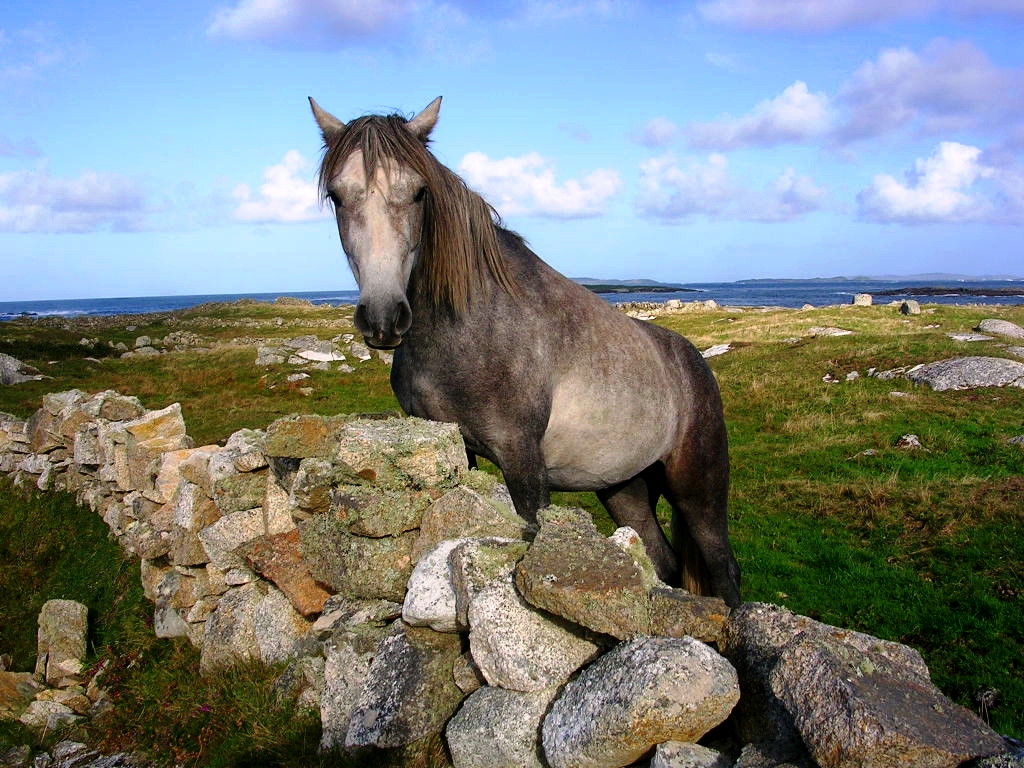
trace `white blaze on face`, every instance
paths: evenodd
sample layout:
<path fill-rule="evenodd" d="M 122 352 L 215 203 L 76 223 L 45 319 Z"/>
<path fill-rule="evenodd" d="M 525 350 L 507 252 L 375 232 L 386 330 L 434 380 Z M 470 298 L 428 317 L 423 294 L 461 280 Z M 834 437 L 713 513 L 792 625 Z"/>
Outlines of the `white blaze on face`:
<path fill-rule="evenodd" d="M 417 251 L 422 223 L 422 205 L 418 195 L 424 183 L 418 174 L 407 168 L 382 164 L 376 168 L 372 182 L 368 182 L 364 169 L 362 152 L 356 151 L 346 161 L 339 176 L 331 182 L 329 190 L 335 202 L 339 230 L 344 248 L 362 291 L 399 290 L 404 293 Z"/>
<path fill-rule="evenodd" d="M 419 247 L 422 228 L 424 179 L 408 168 L 382 162 L 374 171 L 372 180 L 366 177 L 362 152 L 356 150 L 346 161 L 341 171 L 327 187 L 334 204 L 341 241 L 360 289 L 360 306 L 357 310 L 357 325 L 371 343 L 375 340 L 382 346 L 395 346 L 408 326 L 410 315 L 405 293 Z"/>

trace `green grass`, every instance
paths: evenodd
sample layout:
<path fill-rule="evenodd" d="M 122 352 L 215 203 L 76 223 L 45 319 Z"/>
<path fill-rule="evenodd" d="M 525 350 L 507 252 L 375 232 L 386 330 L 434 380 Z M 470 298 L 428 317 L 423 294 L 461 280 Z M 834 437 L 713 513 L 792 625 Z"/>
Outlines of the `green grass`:
<path fill-rule="evenodd" d="M 1001 691 L 989 714 L 994 729 L 1024 738 L 1024 450 L 1005 441 L 1024 432 L 1024 389 L 937 393 L 902 380 L 868 379 L 865 372 L 968 354 L 1008 355 L 993 342 L 971 345 L 951 341 L 945 333 L 970 330 L 984 317 L 1002 317 L 1024 326 L 1024 308 L 930 307 L 920 316 L 902 318 L 889 306 L 793 311 L 721 311 L 661 317 L 657 322 L 684 333 L 699 347 L 730 341 L 736 349 L 711 361 L 722 390 L 730 436 L 732 467 L 730 524 L 734 547 L 744 573 L 744 599 L 775 602 L 820 620 L 911 645 L 922 652 L 937 684 L 957 702 L 977 712 L 976 694 L 990 687 Z M 111 749 L 135 744 L 190 765 L 317 765 L 318 725 L 313 717 L 292 712 L 269 693 L 274 671 L 246 666 L 209 679 L 196 675 L 197 653 L 185 643 L 154 640 L 149 626 L 151 607 L 140 595 L 136 566 L 121 559 L 102 522 L 61 495 L 29 497 L 0 482 L 0 650 L 15 653 L 17 669 L 33 668 L 36 612 L 44 599 L 73 596 L 90 606 L 93 659 L 118 659 L 117 710 L 89 735 Z M 12 323 L 0 327 L 0 351 L 17 348 L 53 379 L 0 389 L 0 409 L 26 417 L 39 407 L 43 393 L 76 387 L 87 392 L 110 388 L 138 396 L 149 409 L 181 401 L 189 431 L 198 443 L 221 442 L 237 429 L 263 427 L 287 412 L 363 412 L 396 409 L 384 365 L 375 359 L 350 375 L 314 371 L 309 398 L 284 381 L 289 368 L 256 369 L 253 347 L 216 346 L 207 354 L 172 353 L 156 358 L 84 360 L 95 353 L 76 344 L 81 337 L 132 344 L 136 335 L 164 336 L 169 330 L 186 329 L 222 343 L 240 335 L 278 338 L 313 333 L 328 339 L 351 328 L 346 311 L 272 305 L 220 305 L 128 331 L 123 317 L 83 330 L 58 324 Z M 555 503 L 584 506 L 606 534 L 615 527 L 592 494 L 555 494 Z M 856 332 L 840 338 L 807 338 L 807 328 L 834 324 Z M 901 435 L 918 434 L 925 451 L 896 448 Z M 22 734 L 0 725 L 0 742 Z M 424 765 L 444 760 L 435 744 Z M 821 381 L 827 373 L 842 380 L 834 385 Z M 845 382 L 853 369 L 862 377 Z"/>

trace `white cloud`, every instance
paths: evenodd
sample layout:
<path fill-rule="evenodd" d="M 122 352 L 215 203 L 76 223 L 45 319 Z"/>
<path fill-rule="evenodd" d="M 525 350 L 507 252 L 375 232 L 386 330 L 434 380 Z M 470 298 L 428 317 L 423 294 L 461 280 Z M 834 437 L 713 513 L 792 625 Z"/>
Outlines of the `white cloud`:
<path fill-rule="evenodd" d="M 651 148 L 656 148 L 666 146 L 675 140 L 679 131 L 678 127 L 671 121 L 663 117 L 656 117 L 644 124 L 634 136 L 634 140 L 641 145 Z"/>
<path fill-rule="evenodd" d="M 819 140 L 838 146 L 911 128 L 930 135 L 966 130 L 992 130 L 1010 136 L 1024 121 L 1024 68 L 1000 68 L 971 43 L 937 39 L 926 45 L 919 53 L 905 47 L 882 50 L 876 58 L 862 63 L 834 95 L 811 91 L 803 81 L 796 81 L 775 97 L 758 102 L 746 115 L 690 124 L 682 129 L 690 145 L 699 149 L 720 150 Z"/>
<path fill-rule="evenodd" d="M 961 16 L 993 14 L 1021 16 L 1024 10 L 1019 0 L 901 0 L 897 3 L 890 0 L 712 0 L 697 4 L 698 12 L 706 21 L 757 30 L 783 30 L 809 32 L 820 32 L 843 28 L 886 23 L 907 18 L 918 18 L 945 11 Z"/>
<path fill-rule="evenodd" d="M 833 119 L 830 98 L 824 93 L 811 93 L 804 82 L 796 81 L 775 98 L 762 101 L 755 106 L 751 112 L 740 118 L 728 118 L 716 121 L 692 123 L 685 129 L 690 145 L 706 149 L 731 149 L 748 146 L 771 146 L 789 142 L 796 142 L 820 136 L 826 133 Z"/>
<path fill-rule="evenodd" d="M 786 221 L 821 208 L 827 193 L 806 176 L 799 175 L 789 167 L 763 191 L 746 188 L 734 182 L 729 173 L 727 157 L 713 152 L 706 160 L 688 159 L 683 165 L 670 153 L 642 163 L 636 207 L 640 215 L 667 223 L 677 223 L 701 215 L 712 219 L 772 222 Z"/>
<path fill-rule="evenodd" d="M 0 174 L 0 232 L 28 233 L 33 232 L 58 233 L 79 233 L 107 229 L 118 231 L 134 231 L 144 228 L 147 209 L 146 195 L 136 181 L 117 174 L 87 171 L 74 178 L 58 178 L 44 171 L 19 170 Z"/>
<path fill-rule="evenodd" d="M 528 215 L 555 218 L 582 218 L 602 215 L 608 202 L 622 185 L 618 173 L 608 169 L 595 170 L 580 181 L 571 179 L 560 184 L 556 181 L 553 166 L 535 151 L 522 156 L 492 160 L 481 152 L 471 152 L 463 158 L 458 168 L 459 172 L 470 186 L 479 192 L 504 216 Z"/>
<path fill-rule="evenodd" d="M 698 12 L 708 21 L 754 29 L 782 29 L 808 31 L 820 31 L 863 24 L 876 23 L 913 15 L 929 10 L 937 4 L 935 0 L 904 0 L 900 3 L 889 0 L 782 0 L 770 2 L 763 0 L 713 0 L 698 4 Z"/>
<path fill-rule="evenodd" d="M 279 164 L 268 167 L 264 172 L 264 183 L 260 186 L 258 195 L 254 196 L 252 191 L 246 184 L 238 184 L 232 193 L 238 203 L 234 213 L 235 218 L 243 221 L 265 223 L 271 222 L 286 223 L 303 222 L 323 218 L 326 214 L 319 204 L 319 195 L 316 182 L 311 176 L 313 166 L 295 150 L 289 150 Z"/>
<path fill-rule="evenodd" d="M 884 49 L 876 60 L 863 63 L 838 93 L 837 99 L 846 109 L 846 118 L 837 129 L 836 138 L 843 142 L 887 133 L 917 121 L 925 131 L 932 133 L 966 128 L 1017 124 L 1024 113 L 1024 69 L 1000 69 L 970 43 L 934 40 L 919 54 L 907 48 Z"/>
<path fill-rule="evenodd" d="M 875 177 L 870 186 L 857 195 L 860 215 L 867 220 L 907 223 L 978 222 L 1013 224 L 1024 224 L 1024 173 L 1011 166 L 999 167 L 986 162 L 980 148 L 953 142 L 942 142 L 928 158 L 918 159 L 902 183 L 892 176 L 883 174 Z"/>
<path fill-rule="evenodd" d="M 407 18 L 416 9 L 416 3 L 411 0 L 241 0 L 235 5 L 219 9 L 207 29 L 208 34 L 236 39 L 275 43 L 286 43 L 313 48 L 329 43 L 349 42 L 391 30 Z"/>

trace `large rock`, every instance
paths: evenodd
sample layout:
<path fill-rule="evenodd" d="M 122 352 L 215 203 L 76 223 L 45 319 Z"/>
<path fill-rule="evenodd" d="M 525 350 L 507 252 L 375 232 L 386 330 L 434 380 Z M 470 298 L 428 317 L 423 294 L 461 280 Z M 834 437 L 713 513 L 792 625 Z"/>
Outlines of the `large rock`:
<path fill-rule="evenodd" d="M 446 488 L 455 486 L 461 473 L 468 470 L 467 454 L 457 425 L 432 422 L 415 418 L 397 419 L 358 419 L 347 422 L 341 428 L 332 458 L 350 467 L 367 482 L 390 488 Z"/>
<path fill-rule="evenodd" d="M 420 533 L 413 550 L 413 558 L 417 559 L 442 541 L 467 537 L 491 537 L 513 539 L 522 539 L 527 535 L 528 523 L 512 511 L 511 507 L 486 496 L 479 491 L 464 485 L 460 485 L 444 494 L 423 513 L 420 528 Z"/>
<path fill-rule="evenodd" d="M 746 603 L 731 613 L 719 646 L 738 671 L 743 696 L 732 718 L 736 731 L 742 742 L 763 745 L 781 760 L 797 763 L 806 759 L 806 749 L 789 711 L 782 703 L 772 685 L 771 678 L 783 650 L 796 636 L 815 637 L 840 637 L 853 648 L 885 655 L 896 664 L 919 677 L 928 678 L 927 667 L 918 652 L 911 648 L 864 634 L 836 628 L 796 614 L 782 607 L 760 603 Z"/>
<path fill-rule="evenodd" d="M 328 501 L 331 511 L 341 520 L 347 523 L 350 532 L 357 535 L 373 537 L 394 536 L 419 528 L 424 512 L 433 500 L 429 493 L 410 491 L 400 492 L 390 489 L 371 486 L 345 485 L 335 489 Z"/>
<path fill-rule="evenodd" d="M 256 572 L 276 585 L 300 614 L 307 617 L 321 613 L 329 593 L 314 581 L 305 562 L 301 556 L 299 534 L 297 529 L 286 533 L 261 537 L 245 543 L 236 550 Z"/>
<path fill-rule="evenodd" d="M 39 380 L 43 378 L 36 369 L 9 355 L 0 352 L 0 385 L 12 385 L 30 381 Z"/>
<path fill-rule="evenodd" d="M 223 570 L 227 570 L 245 565 L 244 558 L 235 551 L 241 545 L 264 535 L 266 531 L 262 509 L 257 508 L 224 515 L 208 526 L 199 531 L 197 535 L 210 562 Z"/>
<path fill-rule="evenodd" d="M 253 659 L 268 663 L 282 661 L 290 656 L 296 642 L 310 627 L 295 610 L 281 592 L 265 583 L 257 581 L 229 591 L 223 595 L 206 623 L 206 630 L 202 642 L 200 668 L 204 673 L 229 666 L 243 659 Z"/>
<path fill-rule="evenodd" d="M 509 577 L 484 589 L 476 595 L 470 604 L 468 614 L 470 627 L 469 640 L 473 659 L 489 684 L 520 691 L 534 692 L 564 683 L 574 671 L 598 655 L 600 646 L 585 637 L 582 630 L 556 617 L 543 615 L 521 598 Z"/>
<path fill-rule="evenodd" d="M 693 639 L 639 637 L 618 646 L 582 672 L 578 678 L 570 682 L 554 703 L 544 722 L 542 731 L 545 756 L 553 768 L 584 765 L 613 767 L 631 764 L 656 745 L 670 740 L 692 742 L 726 719 L 740 697 L 739 686 L 735 669 L 708 646 Z"/>
<path fill-rule="evenodd" d="M 447 741 L 455 768 L 543 768 L 539 740 L 540 724 L 558 688 L 551 688 L 535 692 L 519 692 L 486 685 L 471 694 L 448 724 L 446 730 Z"/>
<path fill-rule="evenodd" d="M 959 390 L 995 386 L 1011 386 L 1024 388 L 1024 363 L 1002 358 L 972 356 L 949 359 L 928 364 L 908 371 L 906 376 L 913 382 L 927 385 L 936 391 Z"/>
<path fill-rule="evenodd" d="M 948 700 L 916 666 L 905 667 L 883 649 L 864 648 L 842 636 L 807 634 L 796 636 L 782 650 L 770 678 L 771 687 L 792 716 L 812 756 L 822 768 L 843 768 L 854 765 L 866 768 L 942 768 L 1006 751 L 1003 739 L 972 713 Z"/>
<path fill-rule="evenodd" d="M 382 598 L 399 602 L 404 601 L 407 583 L 413 568 L 411 553 L 416 536 L 415 532 L 377 538 L 353 536 L 348 533 L 346 525 L 331 514 L 313 516 L 299 525 L 302 553 L 314 578 L 334 591 L 347 593 L 354 597 L 366 599 Z"/>
<path fill-rule="evenodd" d="M 985 319 L 977 326 L 976 330 L 983 333 L 994 334 L 1015 339 L 1024 339 L 1024 328 L 1010 321 L 999 319 Z"/>
<path fill-rule="evenodd" d="M 267 427 L 264 450 L 268 457 L 295 458 L 328 458 L 333 451 L 337 441 L 337 434 L 346 419 L 342 417 L 328 417 L 316 415 L 293 415 L 276 420 Z"/>
<path fill-rule="evenodd" d="M 380 642 L 386 633 L 384 628 L 363 625 L 336 631 L 325 645 L 324 687 L 320 701 L 320 712 L 322 728 L 321 745 L 322 750 L 332 750 L 344 747 L 349 725 Z"/>
<path fill-rule="evenodd" d="M 605 633 L 621 639 L 640 633 L 648 633 L 650 626 L 648 592 L 643 573 L 633 558 L 613 542 L 600 535 L 589 515 L 584 510 L 550 507 L 537 513 L 540 529 L 532 545 L 516 569 L 516 583 L 525 599 L 533 605 L 600 633 Z"/>
<path fill-rule="evenodd" d="M 168 451 L 174 451 L 193 447 L 192 440 L 187 435 L 180 404 L 174 403 L 166 408 L 149 412 L 138 418 L 123 424 L 123 430 L 126 435 L 125 445 L 128 474 L 131 489 L 136 489 L 142 492 L 151 492 L 155 490 L 156 477 L 159 470 L 159 460 L 162 454 Z"/>
<path fill-rule="evenodd" d="M 386 748 L 404 746 L 433 733 L 439 733 L 464 696 L 453 680 L 452 669 L 462 650 L 458 635 L 434 632 L 428 629 L 408 627 L 397 621 L 389 634 L 383 639 L 371 664 L 361 693 L 350 720 L 346 741 L 348 747 L 373 746 Z"/>
<path fill-rule="evenodd" d="M 45 602 L 38 617 L 36 674 L 44 677 L 48 684 L 56 685 L 64 679 L 78 674 L 81 670 L 81 660 L 86 656 L 87 620 L 88 610 L 85 605 L 71 600 L 56 599 Z"/>
<path fill-rule="evenodd" d="M 707 643 L 716 643 L 720 640 L 730 610 L 721 598 L 692 595 L 684 590 L 665 587 L 655 587 L 650 594 L 651 634 L 672 637 L 690 636 Z"/>

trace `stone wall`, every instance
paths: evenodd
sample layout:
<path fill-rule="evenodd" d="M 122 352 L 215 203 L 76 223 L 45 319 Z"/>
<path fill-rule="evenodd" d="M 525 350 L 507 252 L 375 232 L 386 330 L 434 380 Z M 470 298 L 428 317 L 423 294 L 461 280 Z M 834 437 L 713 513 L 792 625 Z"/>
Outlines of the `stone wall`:
<path fill-rule="evenodd" d="M 299 415 L 279 419 L 263 430 L 240 430 L 220 445 L 193 446 L 178 405 L 150 412 L 135 398 L 109 391 L 91 395 L 74 390 L 45 396 L 42 408 L 26 421 L 0 414 L 0 468 L 21 485 L 68 490 L 101 515 L 124 549 L 138 557 L 145 594 L 154 602 L 154 629 L 160 637 L 185 637 L 199 649 L 204 672 L 244 659 L 289 662 L 277 689 L 321 713 L 323 749 L 353 751 L 405 747 L 433 734 L 443 734 L 455 766 L 625 766 L 640 760 L 659 766 L 946 766 L 1008 751 L 1005 741 L 934 688 L 921 657 L 910 648 L 815 622 L 774 606 L 750 603 L 731 613 L 720 600 L 695 596 L 660 583 L 636 533 L 625 527 L 606 539 L 582 510 L 548 508 L 533 528 L 515 514 L 507 490 L 488 475 L 470 469 L 457 427 L 418 420 Z M 730 727 L 714 731 L 714 749 L 696 743 L 727 719 Z"/>

